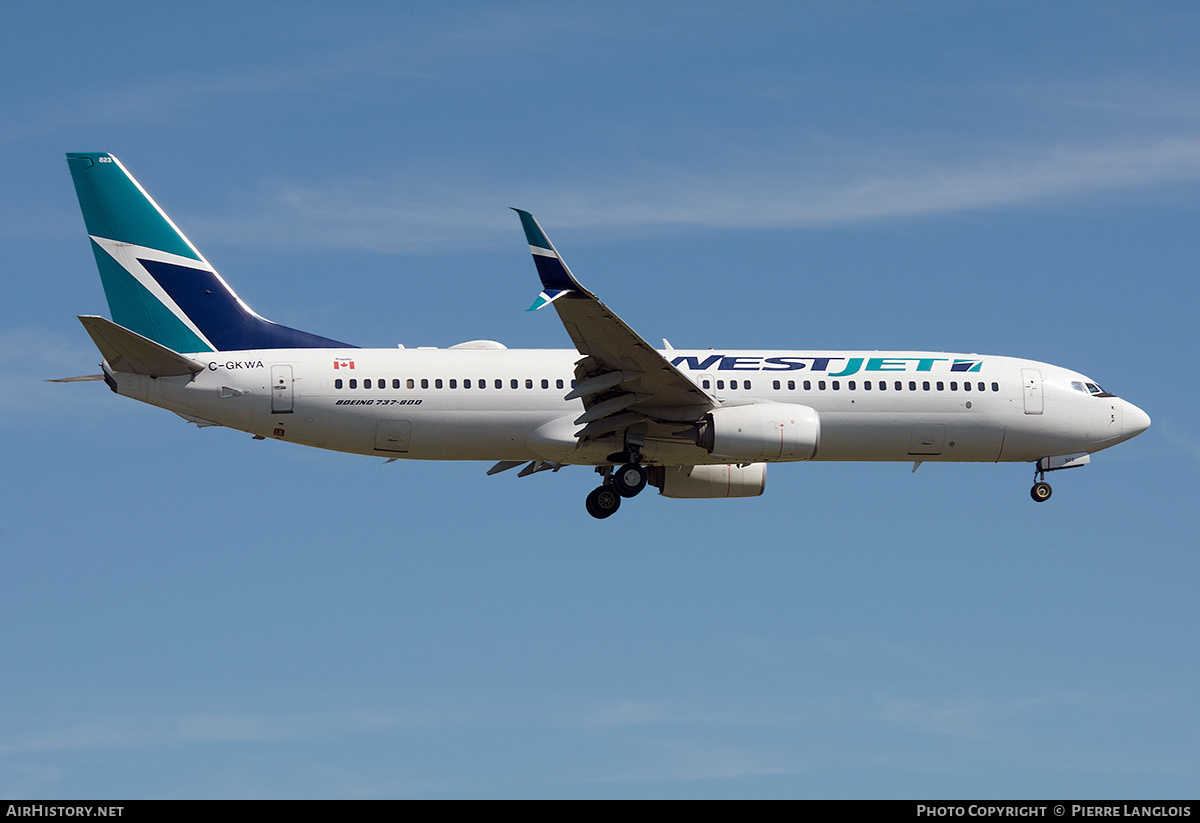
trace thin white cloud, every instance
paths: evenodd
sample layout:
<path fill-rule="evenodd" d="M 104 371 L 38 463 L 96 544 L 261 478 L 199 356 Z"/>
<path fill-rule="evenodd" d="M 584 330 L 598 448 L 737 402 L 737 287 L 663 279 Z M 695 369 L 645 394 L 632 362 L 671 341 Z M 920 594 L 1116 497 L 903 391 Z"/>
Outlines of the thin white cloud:
<path fill-rule="evenodd" d="M 1062 112 L 1065 108 L 1073 114 L 1092 114 L 1102 118 L 1099 122 L 1145 122 L 1155 120 L 1193 125 L 1200 119 L 1200 99 L 1193 88 L 1174 79 L 1169 82 L 1141 82 L 1119 77 L 1090 83 L 1076 82 L 1058 82 L 1042 80 L 1035 83 L 1011 83 L 992 88 L 996 94 L 1017 99 L 1044 112 Z"/>
<path fill-rule="evenodd" d="M 1154 424 L 1157 431 L 1200 463 L 1200 440 L 1191 434 L 1189 430 L 1180 430 L 1170 419 L 1156 420 Z"/>
<path fill-rule="evenodd" d="M 0 328 L 0 350 L 20 354 L 15 359 L 25 367 L 24 371 L 49 369 L 78 368 L 81 363 L 97 363 L 98 353 L 92 346 L 86 334 L 75 320 L 67 318 L 74 327 L 54 330 L 34 327 L 22 327 Z"/>
<path fill-rule="evenodd" d="M 6 422 L 12 422 L 20 412 L 33 412 L 40 415 L 52 410 L 62 412 L 65 400 L 74 412 L 100 407 L 107 402 L 108 389 L 101 383 L 99 392 L 93 384 L 47 384 L 47 380 L 74 376 L 99 374 L 100 353 L 91 344 L 82 328 L 71 331 L 69 326 L 54 330 L 31 327 L 0 328 L 0 350 L 13 354 L 0 365 L 0 379 L 10 390 L 0 394 L 0 411 L 5 412 Z"/>
<path fill-rule="evenodd" d="M 392 714 L 377 712 L 279 716 L 263 716 L 210 714 L 160 718 L 119 718 L 31 733 L 23 737 L 10 734 L 0 746 L 0 754 L 7 754 L 92 748 L 174 745 L 200 741 L 253 741 L 307 739 L 338 735 L 370 733 L 401 726 L 425 725 L 437 720 L 429 716 Z"/>
<path fill-rule="evenodd" d="M 26 98 L 23 105 L 10 105 L 0 113 L 0 141 L 10 143 L 55 133 L 62 129 L 136 123 L 175 126 L 188 120 L 180 116 L 243 97 L 300 93 L 310 97 L 326 94 L 341 97 L 354 94 L 361 81 L 421 78 L 440 84 L 449 73 L 473 61 L 494 59 L 505 54 L 525 54 L 535 44 L 544 51 L 547 27 L 568 31 L 584 26 L 572 18 L 531 28 L 518 12 L 502 10 L 482 11 L 467 23 L 450 17 L 396 34 L 386 33 L 374 39 L 355 38 L 354 46 L 323 51 L 303 51 L 298 60 L 293 54 L 266 52 L 263 64 L 183 71 L 122 84 L 106 74 L 107 83 L 75 88 L 71 97 L 46 100 L 44 95 Z"/>
<path fill-rule="evenodd" d="M 1022 720 L 1028 721 L 1040 712 L 1049 710 L 1060 711 L 1066 706 L 1076 706 L 1085 701 L 1081 699 L 1051 698 L 1031 698 L 1012 701 L 969 700 L 939 704 L 928 701 L 881 700 L 879 717 L 882 722 L 914 728 L 924 732 L 960 737 L 975 738 L 993 737 L 1004 733 Z"/>
<path fill-rule="evenodd" d="M 195 234 L 228 243 L 296 248 L 349 248 L 381 252 L 428 252 L 447 247 L 491 247 L 512 242 L 513 220 L 506 206 L 517 205 L 538 211 L 549 226 L 650 231 L 667 228 L 797 228 L 849 224 L 867 220 L 917 217 L 992 208 L 1036 207 L 1093 194 L 1200 180 L 1200 137 L 1168 137 L 1159 139 L 1114 141 L 1101 144 L 1062 144 L 1039 149 L 1006 149 L 972 161 L 942 164 L 923 158 L 875 157 L 859 146 L 853 156 L 810 157 L 804 166 L 767 160 L 756 167 L 709 173 L 708 168 L 728 168 L 717 162 L 703 164 L 706 171 L 636 169 L 624 176 L 563 182 L 561 171 L 545 181 L 506 181 L 478 174 L 470 183 L 451 180 L 427 181 L 415 170 L 410 180 L 385 187 L 376 182 L 349 181 L 319 186 L 281 184 L 245 194 L 236 214 L 187 220 Z M 411 191 L 407 197 L 386 192 Z"/>
<path fill-rule="evenodd" d="M 600 775 L 588 775 L 581 778 L 585 783 L 684 781 L 739 778 L 756 775 L 799 774 L 811 768 L 814 760 L 808 755 L 799 755 L 778 744 L 759 741 L 730 741 L 698 736 L 690 729 L 686 734 L 671 736 L 663 734 L 651 735 L 635 735 L 625 738 L 621 743 L 623 765 L 614 771 Z"/>

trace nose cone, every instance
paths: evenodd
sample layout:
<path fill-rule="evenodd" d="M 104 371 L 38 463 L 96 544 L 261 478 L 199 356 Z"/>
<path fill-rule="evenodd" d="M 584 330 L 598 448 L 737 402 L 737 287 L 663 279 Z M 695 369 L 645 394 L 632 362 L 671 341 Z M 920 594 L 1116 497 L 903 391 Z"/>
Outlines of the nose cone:
<path fill-rule="evenodd" d="M 1151 421 L 1149 417 L 1144 411 L 1130 403 L 1126 402 L 1122 415 L 1122 440 L 1128 440 L 1140 434 L 1150 427 Z"/>

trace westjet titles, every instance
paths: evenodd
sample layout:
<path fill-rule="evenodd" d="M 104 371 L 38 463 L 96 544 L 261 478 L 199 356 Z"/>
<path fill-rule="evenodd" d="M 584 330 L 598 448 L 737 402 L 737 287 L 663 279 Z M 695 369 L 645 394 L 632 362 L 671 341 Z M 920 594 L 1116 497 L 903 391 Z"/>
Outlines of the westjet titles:
<path fill-rule="evenodd" d="M 826 372 L 828 377 L 839 377 L 853 375 L 860 371 L 881 372 L 902 372 L 906 371 L 927 372 L 933 371 L 935 362 L 950 363 L 949 372 L 978 372 L 983 362 L 979 360 L 961 360 L 949 358 L 848 357 L 840 356 L 791 355 L 771 356 L 737 356 L 714 354 L 703 358 L 692 356 L 676 356 L 669 361 L 672 365 L 685 367 L 692 371 L 786 371 L 807 370 L 813 372 Z M 836 372 L 829 372 L 832 363 L 834 368 L 841 368 Z"/>

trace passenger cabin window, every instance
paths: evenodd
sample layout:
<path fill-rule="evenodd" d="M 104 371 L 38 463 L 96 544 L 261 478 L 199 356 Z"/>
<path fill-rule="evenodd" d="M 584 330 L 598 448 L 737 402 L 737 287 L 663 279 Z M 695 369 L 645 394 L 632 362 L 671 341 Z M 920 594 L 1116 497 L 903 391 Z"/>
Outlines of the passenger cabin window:
<path fill-rule="evenodd" d="M 789 391 L 795 391 L 795 380 L 789 380 L 787 384 Z M 805 386 L 806 390 L 809 386 L 806 380 Z"/>
<path fill-rule="evenodd" d="M 441 378 L 435 379 L 434 383 L 435 389 L 439 389 L 443 388 L 443 382 Z"/>
<path fill-rule="evenodd" d="M 334 380 L 335 389 L 343 389 L 343 380 L 339 378 Z"/>
<path fill-rule="evenodd" d="M 429 383 L 428 379 L 423 378 L 422 380 L 421 378 L 421 388 L 424 389 L 428 389 L 429 387 Z"/>

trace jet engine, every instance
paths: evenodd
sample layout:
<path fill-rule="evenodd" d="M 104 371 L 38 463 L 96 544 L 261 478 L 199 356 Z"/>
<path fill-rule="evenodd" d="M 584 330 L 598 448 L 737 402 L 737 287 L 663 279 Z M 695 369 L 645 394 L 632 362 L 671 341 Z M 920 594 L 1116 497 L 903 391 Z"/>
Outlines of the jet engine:
<path fill-rule="evenodd" d="M 698 428 L 696 443 L 714 456 L 742 463 L 751 463 L 761 461 L 795 461 L 811 459 L 817 451 L 820 437 L 820 424 L 818 412 L 809 406 L 777 403 L 761 403 L 750 405 L 720 407 L 709 412 Z"/>
<path fill-rule="evenodd" d="M 765 489 L 766 463 L 747 464 L 676 466 L 652 466 L 648 468 L 648 482 L 658 488 L 662 496 L 673 498 L 724 498 L 751 497 L 761 495 Z"/>

